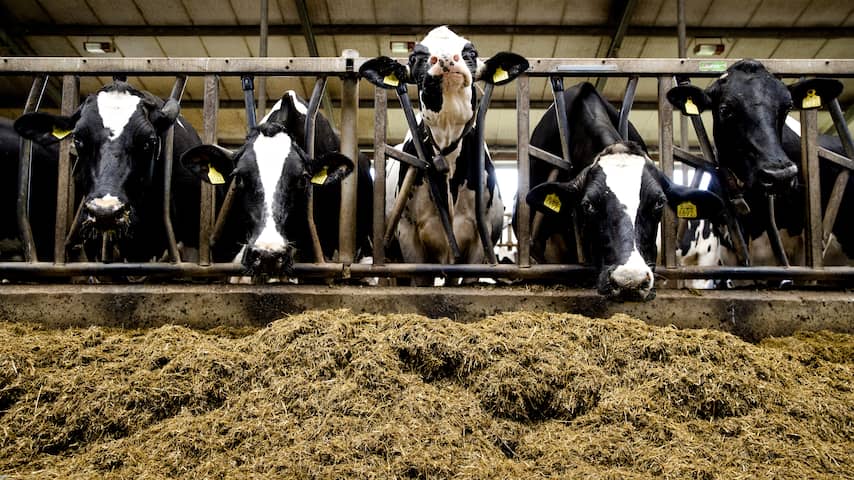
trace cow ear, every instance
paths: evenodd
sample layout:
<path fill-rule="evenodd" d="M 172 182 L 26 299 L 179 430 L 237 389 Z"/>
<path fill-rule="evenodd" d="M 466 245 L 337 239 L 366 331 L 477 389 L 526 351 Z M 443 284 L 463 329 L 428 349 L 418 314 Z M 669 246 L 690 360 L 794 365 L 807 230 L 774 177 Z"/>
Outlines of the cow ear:
<path fill-rule="evenodd" d="M 678 218 L 693 219 L 717 219 L 725 212 L 725 206 L 723 200 L 715 194 L 707 190 L 703 190 L 684 186 L 673 183 L 663 175 L 659 176 L 663 181 L 662 187 L 667 198 L 668 204 L 676 213 Z"/>
<path fill-rule="evenodd" d="M 174 124 L 180 113 L 180 104 L 176 99 L 169 98 L 162 107 L 153 109 L 149 115 L 149 118 L 158 133 L 161 133 L 165 131 Z"/>
<path fill-rule="evenodd" d="M 804 110 L 818 108 L 830 102 L 837 97 L 842 92 L 843 86 L 841 82 L 835 79 L 823 78 L 814 78 L 803 80 L 787 86 L 792 97 L 794 108 Z"/>
<path fill-rule="evenodd" d="M 680 85 L 669 90 L 666 95 L 668 100 L 673 106 L 681 111 L 685 115 L 698 115 L 704 111 L 712 107 L 712 100 L 701 88 L 688 84 L 686 85 Z"/>
<path fill-rule="evenodd" d="M 317 185 L 328 186 L 336 184 L 348 176 L 354 170 L 354 162 L 348 157 L 338 152 L 329 152 L 309 162 L 311 178 L 311 183 Z"/>
<path fill-rule="evenodd" d="M 359 69 L 360 75 L 371 83 L 380 88 L 387 89 L 396 89 L 400 83 L 409 83 L 409 77 L 408 70 L 406 66 L 387 56 L 380 56 L 375 58 L 368 60 L 361 65 Z"/>
<path fill-rule="evenodd" d="M 526 58 L 511 52 L 500 52 L 487 59 L 479 70 L 476 80 L 481 80 L 499 86 L 509 83 L 528 69 L 530 65 Z"/>
<path fill-rule="evenodd" d="M 197 177 L 204 181 L 214 185 L 218 185 L 226 183 L 226 177 L 230 176 L 234 169 L 234 159 L 235 155 L 231 151 L 216 145 L 201 144 L 194 147 L 186 151 L 181 157 L 180 161 L 183 166 Z"/>
<path fill-rule="evenodd" d="M 75 114 L 69 117 L 56 115 L 40 112 L 28 113 L 18 118 L 14 123 L 14 128 L 21 137 L 32 140 L 42 145 L 48 145 L 56 143 L 70 134 L 73 130 L 80 115 L 78 110 Z"/>
<path fill-rule="evenodd" d="M 530 207 L 547 215 L 557 215 L 570 216 L 579 198 L 579 190 L 575 188 L 572 182 L 546 182 L 531 189 L 526 197 L 526 201 Z"/>

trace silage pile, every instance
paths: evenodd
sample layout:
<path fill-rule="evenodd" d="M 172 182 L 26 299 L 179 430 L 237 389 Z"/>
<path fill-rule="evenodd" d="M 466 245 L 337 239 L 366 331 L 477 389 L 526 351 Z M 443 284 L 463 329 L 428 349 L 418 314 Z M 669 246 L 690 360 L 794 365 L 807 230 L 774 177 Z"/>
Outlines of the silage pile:
<path fill-rule="evenodd" d="M 91 328 L 60 331 L 0 323 L 0 474 L 20 478 L 247 478 L 649 478 L 841 478 L 854 473 L 854 338 L 841 334 L 813 333 L 751 345 L 723 332 L 652 327 L 623 315 L 600 321 L 569 314 L 508 313 L 467 324 L 408 315 L 355 315 L 343 310 L 293 315 L 254 332 L 200 332 L 174 326 L 136 332 Z"/>

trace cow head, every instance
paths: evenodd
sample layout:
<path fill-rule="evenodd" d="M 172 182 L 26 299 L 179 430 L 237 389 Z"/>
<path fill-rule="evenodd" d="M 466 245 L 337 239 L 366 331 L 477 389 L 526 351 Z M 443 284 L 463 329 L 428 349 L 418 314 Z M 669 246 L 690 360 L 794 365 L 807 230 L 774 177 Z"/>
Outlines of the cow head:
<path fill-rule="evenodd" d="M 498 53 L 484 62 L 471 42 L 455 33 L 446 26 L 433 28 L 414 48 L 405 67 L 389 57 L 379 57 L 365 62 L 360 69 L 360 74 L 376 85 L 387 88 L 396 86 L 399 81 L 417 86 L 423 120 L 430 129 L 437 148 L 445 148 L 461 136 L 466 124 L 474 117 L 473 83 L 480 80 L 500 85 L 510 82 L 529 67 L 527 60 L 520 56 L 509 52 Z"/>
<path fill-rule="evenodd" d="M 541 184 L 530 191 L 526 199 L 533 208 L 546 214 L 564 219 L 570 227 L 573 214 L 578 217 L 584 243 L 591 246 L 592 259 L 599 271 L 597 287 L 601 294 L 616 298 L 648 300 L 654 298 L 654 272 L 656 257 L 656 236 L 663 209 L 667 204 L 682 212 L 685 217 L 716 217 L 723 209 L 723 202 L 711 192 L 687 188 L 674 184 L 656 168 L 640 147 L 633 142 L 622 142 L 608 147 L 598 155 L 593 164 L 585 168 L 569 182 L 552 182 Z"/>
<path fill-rule="evenodd" d="M 79 219 L 82 234 L 92 236 L 105 232 L 113 232 L 118 238 L 130 234 L 149 186 L 160 169 L 156 168 L 164 147 L 161 137 L 179 115 L 179 104 L 174 100 L 163 101 L 146 92 L 142 92 L 121 81 L 117 81 L 88 96 L 72 116 L 64 116 L 38 112 L 24 115 L 15 122 L 15 128 L 20 135 L 44 145 L 55 143 L 69 134 L 72 135 L 79 163 L 75 167 L 75 178 L 78 190 L 83 194 L 83 212 Z"/>
<path fill-rule="evenodd" d="M 246 247 L 242 261 L 250 274 L 273 274 L 290 273 L 294 260 L 295 248 L 288 236 L 297 229 L 308 229 L 306 219 L 308 190 L 311 184 L 330 185 L 337 183 L 353 170 L 354 164 L 349 158 L 339 153 L 329 153 L 318 159 L 310 159 L 294 140 L 283 124 L 271 117 L 265 117 L 265 121 L 250 132 L 243 147 L 235 153 L 214 145 L 201 145 L 187 151 L 181 158 L 182 165 L 205 181 L 216 184 L 225 183 L 226 177 L 232 177 L 236 183 L 237 196 L 231 210 L 239 212 L 245 233 Z"/>
<path fill-rule="evenodd" d="M 791 94 L 784 84 L 765 69 L 762 64 L 754 60 L 742 60 L 734 64 L 704 91 L 692 87 L 675 87 L 668 95 L 668 99 L 678 108 L 689 111 L 693 108 L 684 106 L 689 97 L 697 112 L 710 108 L 713 116 L 713 131 L 720 164 L 734 176 L 740 187 L 746 190 L 758 186 L 769 192 L 784 191 L 790 188 L 796 180 L 797 167 L 787 156 L 782 145 L 782 131 L 787 114 L 793 105 Z M 697 93 L 689 93 L 691 88 Z"/>

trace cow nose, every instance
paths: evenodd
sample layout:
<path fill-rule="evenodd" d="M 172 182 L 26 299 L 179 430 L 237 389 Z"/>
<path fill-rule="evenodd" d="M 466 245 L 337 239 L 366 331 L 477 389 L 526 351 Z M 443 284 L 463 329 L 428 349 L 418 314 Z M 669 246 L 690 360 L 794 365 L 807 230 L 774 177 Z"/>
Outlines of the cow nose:
<path fill-rule="evenodd" d="M 126 204 L 117 197 L 110 194 L 108 194 L 94 198 L 86 202 L 84 206 L 86 213 L 100 223 L 117 223 L 124 215 L 127 211 Z"/>
<path fill-rule="evenodd" d="M 248 271 L 253 274 L 257 274 L 278 275 L 291 273 L 294 261 L 294 255 L 295 251 L 294 247 L 289 244 L 281 248 L 271 249 L 262 246 L 252 245 L 246 248 L 241 262 Z"/>
<path fill-rule="evenodd" d="M 758 179 L 762 185 L 767 187 L 788 186 L 791 184 L 797 174 L 797 166 L 793 164 L 789 164 L 788 166 L 781 168 L 775 168 L 767 167 L 759 169 L 759 177 Z"/>
<path fill-rule="evenodd" d="M 654 284 L 654 276 L 650 268 L 646 264 L 620 265 L 611 272 L 610 279 L 611 283 L 621 292 L 646 292 L 652 289 Z"/>

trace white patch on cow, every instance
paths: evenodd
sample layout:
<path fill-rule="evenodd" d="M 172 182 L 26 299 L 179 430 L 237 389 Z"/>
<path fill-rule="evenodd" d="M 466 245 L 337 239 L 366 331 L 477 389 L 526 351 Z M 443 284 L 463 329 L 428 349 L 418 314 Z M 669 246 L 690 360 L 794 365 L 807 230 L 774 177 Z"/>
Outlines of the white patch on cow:
<path fill-rule="evenodd" d="M 303 115 L 308 115 L 308 107 L 303 102 L 297 95 L 295 91 L 289 90 L 285 93 L 290 96 L 297 111 Z"/>
<path fill-rule="evenodd" d="M 641 184 L 646 160 L 643 156 L 634 155 L 623 153 L 617 153 L 600 157 L 599 164 L 606 176 L 605 181 L 608 188 L 612 191 L 623 206 L 625 214 L 630 218 L 631 225 L 634 226 L 637 213 L 640 203 Z M 629 258 L 626 263 L 617 267 L 611 275 L 612 280 L 619 286 L 623 288 L 652 288 L 653 284 L 652 272 L 639 252 L 635 243 Z"/>
<path fill-rule="evenodd" d="M 119 198 L 110 194 L 90 200 L 86 205 L 91 208 L 110 212 L 114 212 L 122 208 L 123 204 L 119 199 Z"/>
<path fill-rule="evenodd" d="M 285 162 L 292 148 L 292 139 L 286 132 L 280 132 L 270 138 L 262 134 L 257 136 L 253 144 L 253 148 L 258 168 L 259 177 L 264 191 L 265 211 L 264 227 L 254 244 L 256 248 L 272 251 L 279 251 L 284 249 L 287 244 L 277 228 L 273 214 L 274 197 L 278 183 L 281 178 Z"/>
<path fill-rule="evenodd" d="M 280 98 L 274 105 L 271 109 L 262 119 L 259 123 L 262 124 L 267 122 L 272 114 L 276 112 L 281 109 L 282 101 Z"/>
<path fill-rule="evenodd" d="M 109 139 L 114 140 L 120 136 L 131 117 L 136 111 L 142 98 L 127 92 L 109 91 L 103 91 L 98 93 L 97 98 L 97 105 L 104 127 L 110 130 Z"/>
<path fill-rule="evenodd" d="M 797 120 L 787 114 L 785 122 L 785 125 L 791 130 L 799 137 L 801 136 L 801 123 Z"/>

